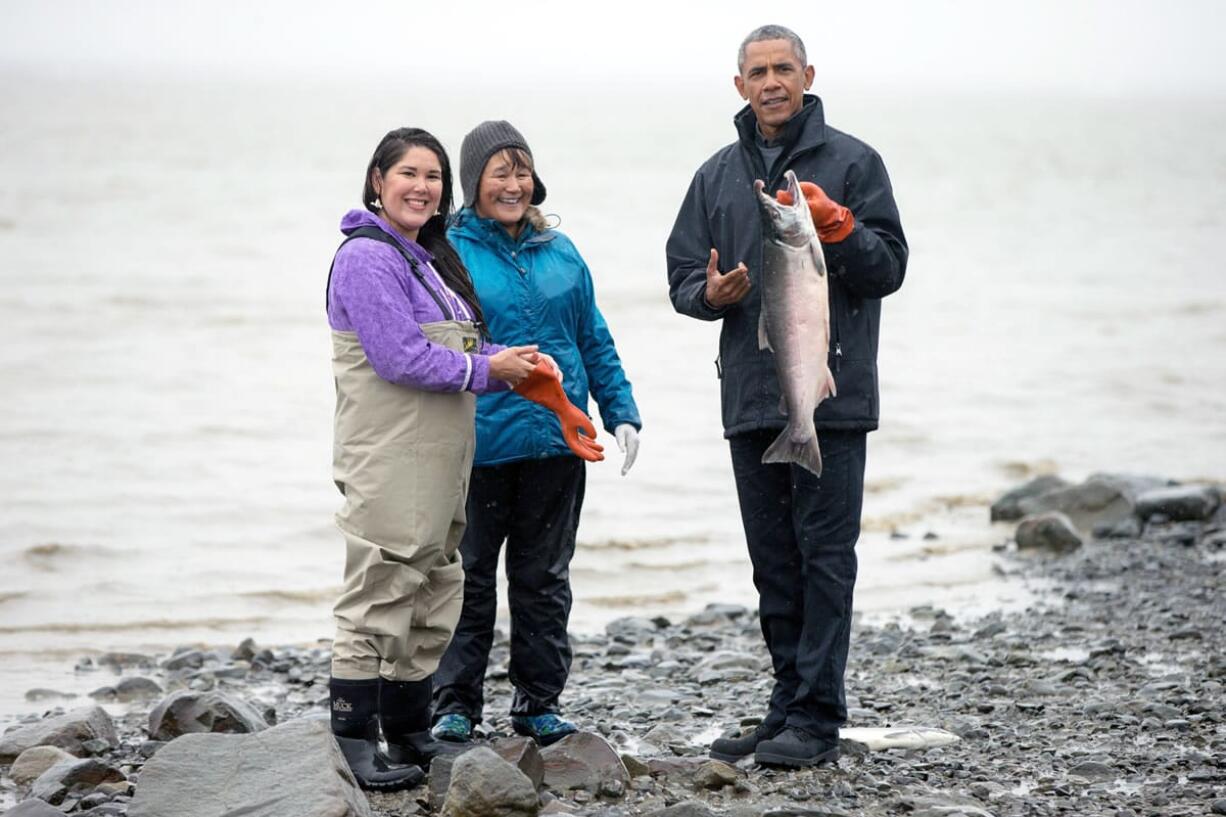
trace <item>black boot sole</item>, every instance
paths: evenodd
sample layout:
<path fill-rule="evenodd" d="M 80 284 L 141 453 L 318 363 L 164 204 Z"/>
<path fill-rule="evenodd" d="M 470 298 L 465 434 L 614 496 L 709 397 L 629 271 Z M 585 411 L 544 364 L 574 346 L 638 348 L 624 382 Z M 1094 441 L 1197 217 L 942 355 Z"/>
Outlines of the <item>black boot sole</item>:
<path fill-rule="evenodd" d="M 420 771 L 419 775 L 411 775 L 410 777 L 395 781 L 381 782 L 370 781 L 356 775 L 353 776 L 360 789 L 368 791 L 374 791 L 386 793 L 402 791 L 416 788 L 426 780 L 426 774 Z"/>
<path fill-rule="evenodd" d="M 735 764 L 741 760 L 755 753 L 753 750 L 739 755 L 714 751 L 707 751 L 710 758 L 731 764 Z"/>
<path fill-rule="evenodd" d="M 755 761 L 758 765 L 791 768 L 804 768 L 837 762 L 840 756 L 840 750 L 836 747 L 822 753 L 808 757 L 796 757 L 784 754 L 778 754 L 759 750 L 754 753 Z"/>

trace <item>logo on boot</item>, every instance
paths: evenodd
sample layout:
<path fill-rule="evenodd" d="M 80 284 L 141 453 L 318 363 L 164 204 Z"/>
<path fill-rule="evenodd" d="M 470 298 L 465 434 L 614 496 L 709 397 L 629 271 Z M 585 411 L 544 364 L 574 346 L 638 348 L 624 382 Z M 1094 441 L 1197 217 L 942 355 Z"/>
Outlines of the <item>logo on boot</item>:
<path fill-rule="evenodd" d="M 349 713 L 353 711 L 353 705 L 347 700 L 338 697 L 332 701 L 332 710 L 338 712 Z"/>

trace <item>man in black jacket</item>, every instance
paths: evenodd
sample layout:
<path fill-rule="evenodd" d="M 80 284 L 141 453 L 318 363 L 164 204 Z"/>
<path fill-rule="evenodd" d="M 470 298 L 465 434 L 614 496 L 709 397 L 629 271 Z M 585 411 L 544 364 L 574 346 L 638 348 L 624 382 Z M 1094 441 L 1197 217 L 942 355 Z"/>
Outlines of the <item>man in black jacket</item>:
<path fill-rule="evenodd" d="M 764 26 L 750 33 L 739 49 L 736 88 L 748 105 L 734 118 L 739 140 L 717 152 L 698 169 L 683 202 L 667 244 L 670 296 L 676 311 L 701 320 L 723 320 L 718 361 L 725 437 L 729 440 L 740 508 L 759 598 L 762 631 L 773 662 L 775 682 L 765 719 L 750 734 L 714 741 L 710 756 L 732 762 L 753 753 L 758 763 L 792 767 L 813 765 L 838 759 L 838 728 L 847 721 L 843 681 L 848 651 L 862 499 L 866 433 L 878 427 L 877 349 L 881 299 L 902 285 L 908 250 L 884 164 L 872 147 L 825 124 L 821 99 L 806 93 L 815 78 L 800 38 L 782 26 Z M 829 365 L 837 383 L 837 396 L 823 401 L 814 414 L 824 466 L 820 479 L 795 464 L 761 464 L 762 454 L 785 424 L 772 352 L 757 348 L 761 289 L 753 284 L 762 267 L 763 239 L 752 183 L 761 178 L 770 190 L 778 190 L 787 169 L 822 189 L 808 198 L 829 271 L 830 321 Z"/>

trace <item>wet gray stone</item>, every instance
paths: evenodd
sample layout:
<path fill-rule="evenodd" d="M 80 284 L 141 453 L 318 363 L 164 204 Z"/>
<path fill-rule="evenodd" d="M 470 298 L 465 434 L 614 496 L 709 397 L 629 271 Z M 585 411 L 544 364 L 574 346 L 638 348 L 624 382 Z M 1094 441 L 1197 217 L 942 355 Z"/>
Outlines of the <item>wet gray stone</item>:
<path fill-rule="evenodd" d="M 26 750 L 16 758 L 7 775 L 20 786 L 25 786 L 30 784 L 49 769 L 62 761 L 76 759 L 70 754 L 55 746 L 37 746 Z"/>
<path fill-rule="evenodd" d="M 166 745 L 144 765 L 127 817 L 219 817 L 241 814 L 245 817 L 371 817 L 369 804 L 356 784 L 327 725 L 323 721 L 300 719 L 251 734 L 187 734 Z"/>
<path fill-rule="evenodd" d="M 100 738 L 113 747 L 118 741 L 113 721 L 107 713 L 98 706 L 75 709 L 64 714 L 20 726 L 0 737 L 0 763 L 10 763 L 24 751 L 35 746 L 48 745 L 59 747 L 72 754 L 82 754 L 84 741 Z"/>
<path fill-rule="evenodd" d="M 34 781 L 31 791 L 33 796 L 55 805 L 61 804 L 69 793 L 87 793 L 102 784 L 126 781 L 125 776 L 118 770 L 98 760 L 91 758 L 81 759 L 69 758 L 61 761 L 47 770 Z"/>
<path fill-rule="evenodd" d="M 268 724 L 255 708 L 238 698 L 224 693 L 183 690 L 172 694 L 159 703 L 149 715 L 149 735 L 154 740 L 168 741 L 185 734 L 214 732 L 245 733 L 255 732 L 268 728 Z"/>
<path fill-rule="evenodd" d="M 1017 504 L 1024 517 L 1053 511 L 1064 513 L 1079 530 L 1092 531 L 1096 525 L 1116 523 L 1133 515 L 1135 504 L 1135 488 L 1127 481 L 1113 476 L 1095 475 L 1078 485 L 1071 485 L 1022 500 Z"/>
<path fill-rule="evenodd" d="M 1109 780 L 1118 777 L 1119 773 L 1113 768 L 1107 764 L 1095 761 L 1084 761 L 1068 769 L 1068 774 L 1091 780 Z"/>
<path fill-rule="evenodd" d="M 487 747 L 477 747 L 456 758 L 452 766 L 450 781 L 442 811 L 445 817 L 534 817 L 541 807 L 534 784 L 521 771 Z"/>
<path fill-rule="evenodd" d="M 28 799 L 18 804 L 4 813 L 4 817 L 63 817 L 64 812 L 42 800 L 36 799 Z"/>
<path fill-rule="evenodd" d="M 1041 475 L 1007 492 L 992 503 L 990 510 L 990 521 L 1010 521 L 1019 520 L 1026 515 L 1021 505 L 1023 501 L 1040 496 L 1051 491 L 1069 487 L 1070 483 L 1054 475 Z"/>
<path fill-rule="evenodd" d="M 1053 512 L 1027 517 L 1020 522 L 1015 536 L 1019 549 L 1028 550 L 1040 550 L 1056 553 L 1067 553 L 1081 547 L 1083 542 L 1071 520 L 1064 513 Z"/>
<path fill-rule="evenodd" d="M 615 779 L 621 781 L 624 786 L 630 784 L 629 776 L 617 753 L 604 738 L 593 733 L 581 731 L 568 736 L 541 751 L 545 769 L 545 785 L 557 791 L 565 791 L 576 788 L 596 790 L 602 782 Z"/>

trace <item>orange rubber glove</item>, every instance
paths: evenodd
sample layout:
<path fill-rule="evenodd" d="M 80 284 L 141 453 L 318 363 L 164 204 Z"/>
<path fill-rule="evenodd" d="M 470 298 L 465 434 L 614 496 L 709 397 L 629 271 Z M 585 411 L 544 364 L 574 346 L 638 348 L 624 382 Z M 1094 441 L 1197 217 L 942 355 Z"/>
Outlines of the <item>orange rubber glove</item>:
<path fill-rule="evenodd" d="M 848 208 L 838 204 L 829 198 L 820 186 L 813 182 L 800 182 L 800 189 L 809 207 L 810 213 L 820 241 L 824 243 L 837 243 L 845 239 L 852 231 L 855 225 L 854 216 Z M 776 200 L 785 205 L 793 205 L 792 195 L 786 190 L 781 190 L 776 193 Z"/>
<path fill-rule="evenodd" d="M 547 361 L 542 360 L 521 384 L 514 387 L 515 392 L 525 398 L 551 409 L 558 416 L 565 442 L 575 454 L 587 462 L 603 461 L 603 446 L 595 441 L 596 431 L 586 414 L 569 401 L 558 378 Z M 581 429 L 587 436 L 579 436 Z"/>

